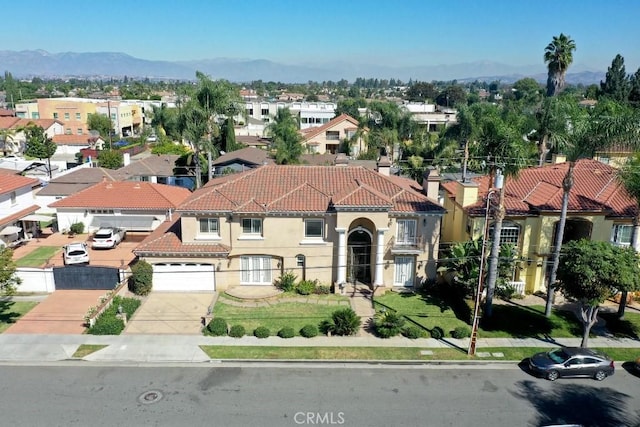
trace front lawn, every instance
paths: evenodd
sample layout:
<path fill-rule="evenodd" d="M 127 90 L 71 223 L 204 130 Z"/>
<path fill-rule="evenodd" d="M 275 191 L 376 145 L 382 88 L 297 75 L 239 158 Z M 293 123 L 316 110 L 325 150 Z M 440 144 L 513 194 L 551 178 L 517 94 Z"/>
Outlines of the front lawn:
<path fill-rule="evenodd" d="M 60 247 L 52 246 L 42 246 L 37 248 L 31 252 L 20 258 L 16 262 L 16 267 L 39 267 L 43 265 L 57 253 L 62 249 Z"/>
<path fill-rule="evenodd" d="M 38 304 L 37 302 L 29 301 L 0 301 L 0 333 L 4 332 L 8 328 L 20 318 Z"/>
<path fill-rule="evenodd" d="M 606 321 L 607 328 L 616 338 L 625 338 L 640 339 L 640 312 L 626 307 L 624 320 L 618 319 L 617 310 L 610 312 L 600 312 L 598 316 Z"/>

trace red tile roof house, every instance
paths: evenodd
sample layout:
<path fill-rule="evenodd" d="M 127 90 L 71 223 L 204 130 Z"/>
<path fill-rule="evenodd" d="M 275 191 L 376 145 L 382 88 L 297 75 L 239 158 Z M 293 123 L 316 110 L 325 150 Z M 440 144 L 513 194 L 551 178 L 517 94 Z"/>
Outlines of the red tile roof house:
<path fill-rule="evenodd" d="M 562 183 L 568 167 L 567 162 L 522 170 L 517 178 L 506 178 L 505 183 L 505 200 L 506 214 L 500 241 L 515 243 L 523 260 L 521 267 L 514 272 L 514 280 L 519 282 L 522 291 L 533 292 L 546 289 L 546 285 L 552 250 L 555 245 L 555 231 L 560 215 L 563 194 Z M 609 241 L 621 245 L 630 245 L 632 222 L 638 208 L 636 200 L 627 193 L 617 179 L 616 169 L 594 160 L 586 159 L 577 162 L 574 174 L 574 186 L 571 190 L 564 242 L 584 238 L 600 241 Z M 444 206 L 448 212 L 443 220 L 442 237 L 443 242 L 458 242 L 480 237 L 484 229 L 486 198 L 489 187 L 489 177 L 482 176 L 465 183 L 454 181 L 441 184 L 446 193 Z"/>
<path fill-rule="evenodd" d="M 40 186 L 40 180 L 13 174 L 2 173 L 0 176 L 0 247 L 7 246 L 13 246 L 33 236 L 36 230 L 37 220 L 33 220 L 33 215 L 40 207 L 34 202 L 33 189 Z"/>
<path fill-rule="evenodd" d="M 135 249 L 134 253 L 154 265 L 154 289 L 172 290 L 213 289 L 222 290 L 238 286 L 271 286 L 284 272 L 292 271 L 299 279 L 315 280 L 326 286 L 337 285 L 336 292 L 345 284 L 357 281 L 373 287 L 393 287 L 412 288 L 435 276 L 441 221 L 444 210 L 436 201 L 439 176 L 424 182 L 424 188 L 414 181 L 388 174 L 388 162 L 381 161 L 379 171 L 349 166 L 298 166 L 266 165 L 247 171 L 213 179 L 183 202 L 176 211 L 181 215 L 172 224 L 164 223 Z"/>
<path fill-rule="evenodd" d="M 308 128 L 301 131 L 303 138 L 303 143 L 311 153 L 323 154 L 327 153 L 338 154 L 341 142 L 345 139 L 349 139 L 356 135 L 359 122 L 352 117 L 346 114 L 342 114 L 321 126 Z M 359 137 L 356 142 L 352 145 L 350 155 L 356 157 L 362 152 L 367 150 L 363 138 Z"/>
<path fill-rule="evenodd" d="M 181 187 L 143 182 L 121 181 L 106 181 L 94 185 L 49 205 L 56 210 L 59 231 L 67 231 L 72 224 L 82 222 L 89 233 L 95 231 L 100 227 L 106 225 L 125 228 L 129 231 L 152 231 L 165 221 L 171 220 L 175 210 L 192 192 Z"/>
<path fill-rule="evenodd" d="M 9 138 L 0 139 L 0 148 L 6 155 L 13 154 L 20 154 L 24 151 L 26 140 L 25 132 L 21 130 L 27 126 L 32 124 L 43 128 L 47 137 L 52 138 L 56 135 L 64 133 L 64 127 L 62 122 L 54 119 L 28 119 L 16 117 L 0 117 L 0 130 L 8 130 L 15 133 Z"/>

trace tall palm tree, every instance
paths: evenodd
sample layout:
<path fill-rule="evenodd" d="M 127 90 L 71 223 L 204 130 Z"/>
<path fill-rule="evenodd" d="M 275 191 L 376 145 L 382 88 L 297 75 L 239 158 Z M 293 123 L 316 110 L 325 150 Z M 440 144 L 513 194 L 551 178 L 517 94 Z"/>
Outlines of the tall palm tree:
<path fill-rule="evenodd" d="M 558 36 L 554 36 L 551 42 L 545 47 L 544 60 L 548 67 L 547 92 L 547 96 L 555 96 L 562 90 L 565 84 L 565 79 L 566 71 L 573 61 L 573 52 L 576 48 L 575 42 L 567 35 L 562 33 Z"/>
<path fill-rule="evenodd" d="M 288 108 L 280 108 L 277 112 L 272 123 L 267 127 L 267 134 L 272 137 L 273 144 L 276 150 L 276 164 L 295 164 L 299 163 L 299 159 L 304 150 L 302 143 L 303 138 L 299 131 L 299 126 L 296 118 L 293 116 Z"/>
<path fill-rule="evenodd" d="M 573 100 L 565 97 L 546 97 L 543 101 L 538 109 L 535 113 L 535 117 L 537 122 L 536 128 L 533 133 L 537 141 L 538 157 L 538 166 L 540 167 L 544 165 L 549 150 L 556 146 L 563 144 L 564 130 L 566 126 L 566 110 Z"/>

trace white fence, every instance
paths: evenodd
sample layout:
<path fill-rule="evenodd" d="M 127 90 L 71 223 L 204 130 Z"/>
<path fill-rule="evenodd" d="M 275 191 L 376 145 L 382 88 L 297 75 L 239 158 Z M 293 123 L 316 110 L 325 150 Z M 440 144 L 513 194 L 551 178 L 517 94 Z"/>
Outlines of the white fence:
<path fill-rule="evenodd" d="M 509 284 L 510 285 L 514 287 L 516 291 L 516 294 L 524 296 L 525 294 L 525 282 L 523 281 L 510 281 Z"/>
<path fill-rule="evenodd" d="M 55 284 L 53 272 L 53 268 L 34 268 L 20 267 L 16 269 L 16 275 L 21 279 L 22 283 L 17 288 L 17 292 L 34 293 L 51 293 L 55 291 Z"/>

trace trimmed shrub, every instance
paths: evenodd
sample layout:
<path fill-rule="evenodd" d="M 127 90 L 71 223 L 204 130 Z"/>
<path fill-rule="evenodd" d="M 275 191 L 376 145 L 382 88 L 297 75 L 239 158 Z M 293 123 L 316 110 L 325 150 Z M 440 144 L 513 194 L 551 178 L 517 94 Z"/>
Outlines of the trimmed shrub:
<path fill-rule="evenodd" d="M 331 319 L 323 321 L 320 326 L 321 331 L 326 334 L 332 334 L 342 336 L 355 335 L 358 331 L 361 324 L 361 318 L 350 308 L 343 308 L 345 309 L 340 309 L 333 312 Z"/>
<path fill-rule="evenodd" d="M 96 321 L 93 327 L 89 329 L 88 333 L 94 335 L 119 335 L 124 328 L 124 324 L 123 320 L 115 317 L 115 315 L 111 316 L 107 315 L 106 316 L 104 312 Z"/>
<path fill-rule="evenodd" d="M 458 339 L 470 337 L 471 335 L 471 331 L 469 327 L 465 326 L 458 326 L 460 327 L 456 327 L 452 332 L 451 330 L 451 336 L 454 338 L 458 338 Z"/>
<path fill-rule="evenodd" d="M 152 289 L 153 268 L 150 264 L 143 260 L 140 260 L 131 267 L 132 274 L 129 279 L 128 285 L 130 291 L 137 295 L 144 296 L 149 294 Z"/>
<path fill-rule="evenodd" d="M 84 231 L 84 227 L 85 227 L 84 223 L 80 222 L 76 222 L 76 223 L 71 224 L 69 228 L 70 233 L 77 234 L 82 234 Z"/>
<path fill-rule="evenodd" d="M 315 293 L 316 287 L 317 285 L 315 281 L 306 280 L 302 280 L 296 287 L 296 290 L 298 294 L 303 295 L 309 295 Z"/>
<path fill-rule="evenodd" d="M 300 335 L 306 338 L 311 338 L 317 336 L 319 332 L 317 327 L 316 326 L 311 324 L 306 324 L 300 331 Z"/>
<path fill-rule="evenodd" d="M 230 327 L 229 332 L 229 336 L 236 338 L 240 338 L 244 336 L 246 333 L 245 327 L 242 325 L 237 324 Z"/>
<path fill-rule="evenodd" d="M 393 311 L 386 311 L 377 313 L 373 320 L 373 327 L 376 335 L 382 338 L 387 338 L 395 336 L 399 334 L 404 326 L 405 320 L 401 315 Z"/>
<path fill-rule="evenodd" d="M 293 328 L 288 326 L 284 327 L 278 331 L 278 336 L 281 338 L 291 338 L 295 336 L 295 332 Z"/>
<path fill-rule="evenodd" d="M 331 292 L 331 287 L 327 285 L 318 285 L 317 287 L 316 285 L 315 292 L 317 294 L 324 295 L 332 293 Z"/>
<path fill-rule="evenodd" d="M 430 332 L 431 337 L 435 339 L 442 339 L 444 336 L 444 331 L 441 327 L 437 326 L 435 326 Z"/>
<path fill-rule="evenodd" d="M 425 335 L 424 331 L 420 327 L 413 325 L 406 327 L 402 329 L 402 335 L 406 337 L 406 338 L 413 339 L 423 338 Z"/>
<path fill-rule="evenodd" d="M 270 336 L 270 331 L 267 327 L 263 326 L 258 326 L 254 331 L 254 336 L 258 338 L 266 338 Z"/>
<path fill-rule="evenodd" d="M 282 274 L 280 278 L 276 279 L 274 285 L 279 289 L 285 292 L 292 292 L 295 288 L 295 281 L 297 277 L 293 272 L 288 271 Z"/>
<path fill-rule="evenodd" d="M 228 332 L 228 325 L 225 319 L 217 317 L 214 317 L 207 327 L 207 331 L 208 335 L 217 336 L 226 336 Z"/>

